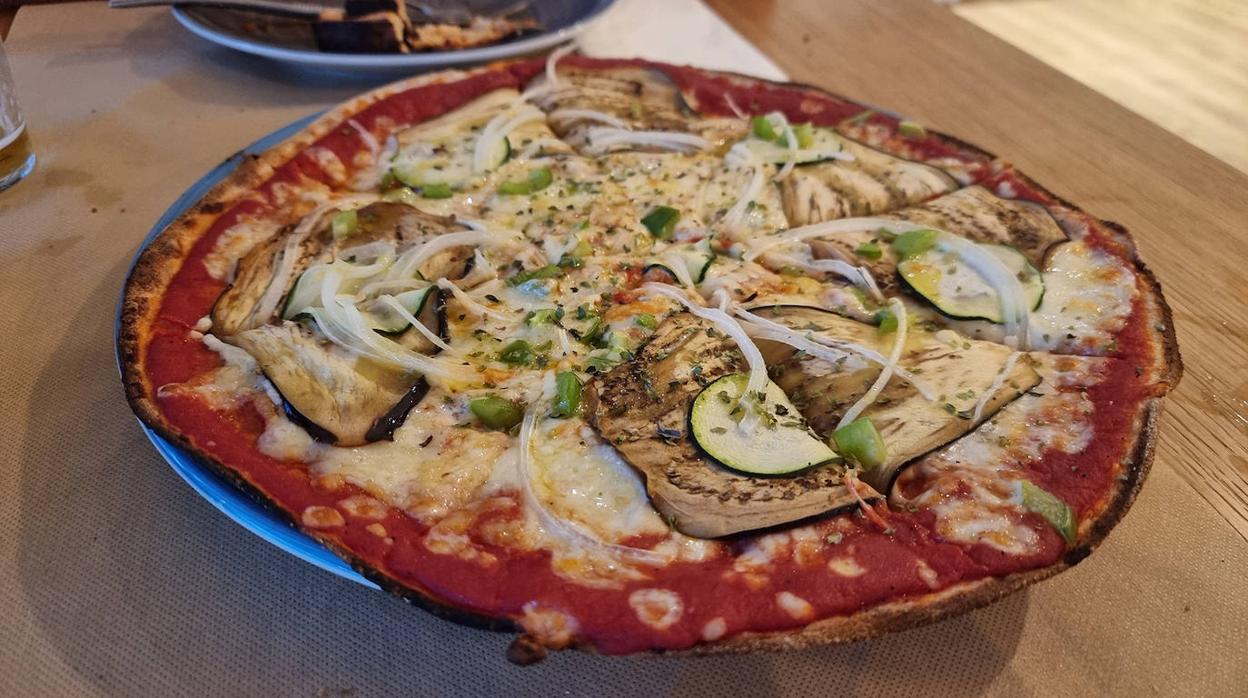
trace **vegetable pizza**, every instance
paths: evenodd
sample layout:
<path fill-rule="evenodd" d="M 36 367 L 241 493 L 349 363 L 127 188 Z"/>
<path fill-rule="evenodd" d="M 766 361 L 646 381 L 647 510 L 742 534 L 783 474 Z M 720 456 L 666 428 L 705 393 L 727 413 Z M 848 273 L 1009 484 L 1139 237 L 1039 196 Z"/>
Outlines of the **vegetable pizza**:
<path fill-rule="evenodd" d="M 1162 399 L 1182 372 L 1168 308 L 1125 230 L 1057 197 L 1007 163 L 975 146 L 816 88 L 640 60 L 591 59 L 559 51 L 548 57 L 413 78 L 375 90 L 334 108 L 278 147 L 249 159 L 143 250 L 126 286 L 119 337 L 126 393 L 139 418 L 286 517 L 385 588 L 449 619 L 516 634 L 509 657 L 526 664 L 564 647 L 600 652 L 752 650 L 850 641 L 931 621 L 983 605 L 1083 560 L 1124 514 L 1147 473 Z"/>

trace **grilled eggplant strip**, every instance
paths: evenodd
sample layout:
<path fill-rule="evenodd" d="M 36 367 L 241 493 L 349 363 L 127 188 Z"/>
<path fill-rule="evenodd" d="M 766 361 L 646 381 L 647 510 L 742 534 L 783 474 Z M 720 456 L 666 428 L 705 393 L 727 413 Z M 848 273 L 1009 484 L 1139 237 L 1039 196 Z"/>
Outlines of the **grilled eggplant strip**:
<path fill-rule="evenodd" d="M 1043 269 L 1043 261 L 1052 247 L 1067 240 L 1065 233 L 1044 208 L 1032 203 L 999 198 L 983 187 L 973 186 L 879 217 L 905 221 L 946 231 L 976 242 L 1006 245 L 1020 251 L 1036 269 Z M 880 238 L 877 229 L 865 224 L 862 231 L 841 233 L 807 241 L 815 259 L 838 259 L 866 268 L 886 295 L 895 295 L 901 288 L 896 272 L 899 258 L 887 241 Z M 879 254 L 863 255 L 864 245 Z"/>
<path fill-rule="evenodd" d="M 998 197 L 984 187 L 975 185 L 929 201 L 922 205 L 896 212 L 885 217 L 904 220 L 954 233 L 976 242 L 1006 245 L 1019 250 L 1036 268 L 1041 268 L 1049 250 L 1056 244 L 1067 241 L 1067 235 L 1046 208 L 1036 203 Z"/>
<path fill-rule="evenodd" d="M 745 362 L 731 340 L 714 330 L 713 325 L 684 312 L 666 319 L 633 360 L 620 365 L 587 388 L 586 415 L 605 440 L 614 445 L 626 461 L 642 475 L 654 506 L 679 532 L 698 537 L 714 537 L 786 523 L 854 505 L 857 499 L 843 485 L 843 469 L 836 464 L 823 465 L 790 477 L 752 477 L 726 469 L 698 449 L 689 433 L 689 413 L 694 400 L 706 385 L 726 375 L 745 370 Z"/>
<path fill-rule="evenodd" d="M 267 325 L 245 331 L 228 338 L 229 342 L 245 350 L 255 358 L 260 369 L 281 395 L 288 412 L 293 411 L 300 415 L 305 426 L 309 423 L 316 427 L 308 430 L 311 435 L 339 446 L 354 446 L 389 437 L 427 390 L 422 378 L 385 368 L 351 354 L 319 339 L 302 324 L 287 322 L 280 325 Z"/>
<path fill-rule="evenodd" d="M 558 90 L 535 98 L 534 102 L 550 116 L 550 126 L 556 135 L 579 150 L 587 145 L 587 131 L 593 127 L 625 127 L 634 131 L 665 131 L 698 133 L 712 142 L 737 139 L 745 135 L 746 125 L 735 119 L 701 119 L 691 110 L 676 84 L 662 72 L 641 68 L 621 68 L 588 71 L 561 66 L 558 71 L 558 82 L 578 89 Z M 585 112 L 599 112 L 614 117 L 613 124 L 589 117 Z"/>
<path fill-rule="evenodd" d="M 273 283 L 284 283 L 283 298 L 290 293 L 303 270 L 314 264 L 350 255 L 352 247 L 385 240 L 402 247 L 420 244 L 435 236 L 462 229 L 452 218 L 433 215 L 400 203 L 376 202 L 358 209 L 356 230 L 348 238 L 334 239 L 327 224 L 304 234 L 297 242 L 290 237 L 297 234 L 292 227 L 257 246 L 240 261 L 234 283 L 220 296 L 212 314 L 214 334 L 250 353 L 282 397 L 287 413 L 317 439 L 347 447 L 389 438 L 428 388 L 420 376 L 398 373 L 356 357 L 320 339 L 305 325 L 289 322 L 273 324 L 284 303 L 279 303 L 273 316 L 260 317 L 259 302 Z M 427 278 L 460 278 L 472 267 L 473 250 L 464 247 L 449 249 L 427 260 L 419 270 Z M 422 322 L 445 338 L 445 302 L 440 291 L 434 291 L 418 315 Z M 436 353 L 437 347 L 413 327 L 390 338 L 408 348 L 421 353 Z M 294 249 L 300 258 L 282 279 L 282 255 Z"/>
<path fill-rule="evenodd" d="M 797 167 L 781 184 L 782 201 L 788 221 L 795 226 L 848 217 L 870 216 L 921 202 L 957 189 L 957 181 L 940 169 L 924 163 L 902 159 L 843 137 L 844 150 L 855 156 L 852 161 L 835 160 Z"/>
<path fill-rule="evenodd" d="M 380 201 L 358 209 L 356 230 L 351 236 L 335 240 L 330 233 L 327 219 L 321 227 L 303 235 L 295 247 L 290 236 L 298 234 L 292 226 L 256 246 L 239 261 L 233 283 L 222 292 L 212 310 L 213 333 L 221 337 L 228 337 L 275 321 L 303 270 L 311 266 L 350 253 L 351 248 L 376 241 L 391 241 L 400 247 L 422 243 L 435 236 L 464 229 L 453 218 L 434 215 L 400 203 Z M 460 279 L 471 267 L 474 252 L 467 246 L 444 251 L 425 262 L 419 270 L 426 279 Z M 282 300 L 272 314 L 261 317 L 260 302 L 273 283 L 283 283 Z M 409 348 L 423 352 L 432 351 L 433 345 L 417 332 L 410 329 L 395 339 Z M 299 255 L 285 278 L 276 278 L 283 266 L 283 256 L 292 248 Z M 439 315 L 429 311 L 420 316 L 436 331 L 440 328 Z"/>
<path fill-rule="evenodd" d="M 557 90 L 535 100 L 540 108 L 548 112 L 560 110 L 592 110 L 612 115 L 635 130 L 685 130 L 694 113 L 686 105 L 677 86 L 665 75 L 657 71 L 640 68 L 621 68 L 588 71 L 562 66 L 558 71 L 558 83 L 578 88 L 574 90 Z M 577 117 L 552 119 L 553 130 L 560 138 L 576 143 L 574 135 L 588 125 L 603 123 Z"/>
<path fill-rule="evenodd" d="M 862 415 L 872 421 L 887 446 L 887 456 L 882 464 L 863 473 L 862 479 L 880 491 L 886 491 L 897 471 L 908 462 L 967 433 L 1041 381 L 1027 357 L 1009 363 L 1012 350 L 1000 344 L 964 339 L 951 333 L 941 338 L 917 328 L 910 329 L 900 364 L 920 378 L 938 399 L 928 400 L 910 383 L 894 378 Z M 830 437 L 846 410 L 865 394 L 882 369 L 879 365 L 851 358 L 837 363 L 804 355 L 776 343 L 762 340 L 757 343 L 772 363 L 776 383 L 784 389 L 817 433 Z M 878 330 L 827 311 L 809 308 L 783 307 L 753 311 L 792 328 L 808 328 L 812 335 L 852 341 L 886 354 L 892 335 L 879 335 Z M 1009 369 L 994 393 L 990 390 L 1007 365 Z M 975 414 L 985 393 L 992 392 L 988 398 Z"/>
<path fill-rule="evenodd" d="M 283 254 L 287 236 L 291 234 L 291 228 L 286 228 L 278 234 L 258 244 L 246 253 L 237 263 L 232 281 L 220 295 L 210 312 L 214 333 L 220 336 L 228 336 L 267 322 L 268 318 L 261 319 L 255 318 L 257 305 L 272 281 L 275 265 L 279 262 L 278 255 Z"/>
<path fill-rule="evenodd" d="M 453 217 L 435 215 L 401 203 L 380 201 L 359 209 L 357 215 L 358 225 L 356 233 L 335 246 L 335 253 L 363 244 L 376 241 L 394 241 L 401 249 L 411 245 L 421 244 L 439 235 L 465 230 Z M 468 247 L 456 247 L 436 255 L 423 264 L 419 270 L 422 276 L 427 279 L 447 278 L 452 280 L 460 278 L 466 273 L 473 258 L 473 250 Z"/>

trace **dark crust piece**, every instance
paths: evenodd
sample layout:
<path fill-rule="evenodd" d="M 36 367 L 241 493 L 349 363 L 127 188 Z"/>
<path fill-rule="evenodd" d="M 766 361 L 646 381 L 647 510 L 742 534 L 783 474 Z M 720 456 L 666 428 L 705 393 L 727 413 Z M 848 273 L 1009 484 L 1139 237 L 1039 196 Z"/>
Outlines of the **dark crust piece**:
<path fill-rule="evenodd" d="M 1157 350 L 1157 360 L 1149 373 L 1155 396 L 1141 403 L 1135 422 L 1135 440 L 1129 459 L 1117 465 L 1115 486 L 1098 512 L 1086 518 L 1079 542 L 1052 566 L 997 578 L 986 578 L 923 595 L 892 601 L 851 615 L 821 619 L 799 630 L 764 633 L 744 633 L 675 653 L 681 655 L 795 648 L 856 641 L 930 623 L 987 605 L 1030 584 L 1057 574 L 1087 557 L 1121 519 L 1137 495 L 1151 466 L 1164 394 L 1178 382 L 1183 371 L 1171 315 L 1156 279 L 1139 258 L 1126 230 L 1119 224 L 1094 218 L 1019 174 L 1037 190 L 1052 197 L 1055 203 L 1105 230 L 1129 249 L 1150 328 L 1149 344 Z M 300 133 L 262 155 L 249 157 L 195 206 L 172 223 L 140 255 L 127 280 L 118 333 L 118 355 L 127 399 L 136 414 L 159 434 L 189 452 L 296 528 L 299 524 L 290 513 L 275 505 L 265 493 L 225 464 L 200 450 L 189 438 L 167 422 L 154 401 L 154 387 L 147 384 L 144 352 L 165 290 L 194 243 L 228 207 L 263 182 L 280 166 L 346 119 L 375 102 L 415 86 L 457 80 L 475 73 L 504 69 L 507 64 L 496 64 L 468 73 L 455 71 L 418 77 L 383 87 L 332 109 Z M 389 591 L 438 616 L 473 627 L 514 632 L 520 629 L 513 618 L 487 616 L 440 602 L 427 590 L 402 585 L 316 531 L 308 531 L 363 575 Z M 766 84 L 842 99 L 818 88 L 792 83 L 776 83 L 734 74 L 705 72 L 745 84 Z M 516 642 L 531 651 L 516 653 L 515 659 L 540 660 L 540 643 L 523 634 Z M 957 138 L 928 132 L 965 151 L 992 155 Z"/>
<path fill-rule="evenodd" d="M 368 54 L 379 53 L 408 53 L 409 49 L 405 41 L 405 21 L 393 12 L 378 12 L 358 17 L 350 17 L 340 20 L 319 20 L 312 23 L 313 33 L 318 49 L 325 52 Z"/>

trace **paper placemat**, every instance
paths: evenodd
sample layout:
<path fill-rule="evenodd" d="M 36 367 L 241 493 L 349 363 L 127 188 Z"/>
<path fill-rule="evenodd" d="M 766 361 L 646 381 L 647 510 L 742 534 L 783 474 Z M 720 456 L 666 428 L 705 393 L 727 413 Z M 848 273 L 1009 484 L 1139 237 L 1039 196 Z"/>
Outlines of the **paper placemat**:
<path fill-rule="evenodd" d="M 0 197 L 0 402 L 5 418 L 0 445 L 0 695 L 509 695 L 853 695 L 1237 693 L 1248 686 L 1247 663 L 1227 661 L 1248 647 L 1248 601 L 1241 582 L 1248 561 L 1242 541 L 1169 467 L 1156 467 L 1136 506 L 1100 550 L 1077 568 L 986 609 L 938 624 L 864 643 L 791 653 L 701 658 L 604 658 L 564 652 L 535 667 L 517 668 L 503 659 L 509 636 L 460 627 L 298 561 L 239 528 L 197 497 L 156 455 L 125 404 L 112 356 L 113 311 L 125 270 L 152 222 L 185 188 L 231 152 L 289 122 L 370 86 L 368 82 L 319 78 L 209 45 L 180 30 L 165 9 L 110 11 L 95 3 L 24 8 L 7 45 L 40 160 L 34 176 Z M 695 0 L 623 0 L 585 37 L 589 53 L 639 55 L 781 77 L 777 68 Z"/>

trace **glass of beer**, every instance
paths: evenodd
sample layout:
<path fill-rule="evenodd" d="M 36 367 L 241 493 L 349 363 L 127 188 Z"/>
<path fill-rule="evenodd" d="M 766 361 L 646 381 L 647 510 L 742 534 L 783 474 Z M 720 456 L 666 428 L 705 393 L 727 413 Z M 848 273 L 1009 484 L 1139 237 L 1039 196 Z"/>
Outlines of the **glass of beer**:
<path fill-rule="evenodd" d="M 25 122 L 19 107 L 15 87 L 2 44 L 0 44 L 0 191 L 7 189 L 27 175 L 33 168 L 36 160 L 27 131 Z"/>

